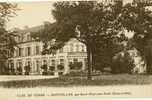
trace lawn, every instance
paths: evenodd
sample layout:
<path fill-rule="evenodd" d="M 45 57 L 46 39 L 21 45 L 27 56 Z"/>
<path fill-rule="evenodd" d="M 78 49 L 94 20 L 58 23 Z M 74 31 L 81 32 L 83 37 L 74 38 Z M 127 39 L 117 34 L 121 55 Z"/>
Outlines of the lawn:
<path fill-rule="evenodd" d="M 67 76 L 62 76 L 58 78 L 48 79 L 44 79 L 28 80 L 12 81 L 4 82 L 0 82 L 0 87 L 9 88 L 17 88 L 34 87 L 63 87 L 80 86 L 99 86 L 116 85 L 137 85 L 152 84 L 152 75 L 132 75 L 124 74 L 120 74 L 118 75 L 103 75 L 93 76 L 93 79 L 91 80 L 87 80 L 87 78 L 83 76 L 84 77 L 77 76 L 73 77 Z"/>

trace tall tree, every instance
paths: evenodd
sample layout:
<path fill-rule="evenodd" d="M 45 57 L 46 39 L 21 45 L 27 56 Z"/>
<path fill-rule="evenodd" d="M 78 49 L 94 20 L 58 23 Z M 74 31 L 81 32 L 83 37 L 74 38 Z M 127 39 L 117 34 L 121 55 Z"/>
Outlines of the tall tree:
<path fill-rule="evenodd" d="M 122 22 L 123 27 L 129 31 L 132 31 L 134 34 L 133 38 L 131 44 L 132 42 L 132 47 L 134 47 L 139 51 L 141 56 L 147 65 L 147 72 L 150 73 L 152 72 L 152 62 L 150 60 L 152 59 L 151 50 L 151 46 L 149 44 L 151 43 L 152 37 L 152 10 L 148 9 L 150 8 L 144 4 L 139 2 L 140 3 L 134 3 L 125 5 L 122 10 L 120 20 L 121 24 Z"/>
<path fill-rule="evenodd" d="M 10 17 L 14 17 L 12 16 L 15 15 L 15 11 L 17 10 L 17 5 L 15 4 L 7 3 L 3 2 L 5 3 L 0 3 L 0 60 L 1 66 L 4 66 L 2 67 L 0 68 L 2 68 L 1 71 L 3 70 L 4 72 L 5 68 L 4 67 L 6 65 L 1 65 L 6 63 L 3 63 L 7 60 L 8 56 L 8 52 L 13 52 L 14 48 L 13 50 L 15 43 L 16 43 L 14 39 L 14 35 L 12 33 L 14 32 L 11 32 L 7 31 L 6 27 L 6 23 L 8 22 Z"/>
<path fill-rule="evenodd" d="M 73 2 L 66 1 L 62 2 L 58 2 L 54 3 L 54 8 L 52 11 L 53 16 L 56 21 L 54 24 L 46 25 L 45 24 L 44 30 L 41 30 L 37 36 L 40 40 L 44 40 L 46 44 L 47 42 L 46 41 L 54 39 L 55 45 L 50 47 L 54 48 L 61 47 L 63 46 L 65 42 L 72 38 L 75 38 L 86 45 L 87 50 L 88 68 L 88 79 L 91 79 L 91 70 L 93 66 L 94 62 L 93 60 L 95 56 L 94 55 L 96 51 L 95 48 L 96 48 L 96 44 L 99 44 L 104 47 L 106 44 L 106 48 L 109 44 L 110 45 L 108 41 L 115 42 L 115 40 L 119 40 L 119 39 L 122 35 L 122 29 L 121 24 L 119 24 L 118 18 L 121 10 L 122 4 L 122 2 L 115 3 L 114 5 L 110 4 L 109 5 L 105 5 L 101 2 L 93 1 L 81 1 Z"/>

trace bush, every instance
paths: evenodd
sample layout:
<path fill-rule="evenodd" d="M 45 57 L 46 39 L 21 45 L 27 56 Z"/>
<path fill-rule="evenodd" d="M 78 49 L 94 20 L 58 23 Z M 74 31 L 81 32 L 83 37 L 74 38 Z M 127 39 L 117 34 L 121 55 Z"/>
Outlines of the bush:
<path fill-rule="evenodd" d="M 63 75 L 63 72 L 58 72 L 59 75 Z"/>
<path fill-rule="evenodd" d="M 75 63 L 70 63 L 69 66 L 71 70 L 81 70 L 82 68 L 82 62 L 73 62 Z"/>
<path fill-rule="evenodd" d="M 49 66 L 49 70 L 51 71 L 55 71 L 55 67 L 53 66 Z"/>
<path fill-rule="evenodd" d="M 57 66 L 58 70 L 63 70 L 64 68 L 64 66 L 60 64 L 58 65 Z"/>
<path fill-rule="evenodd" d="M 134 61 L 131 57 L 127 51 L 125 54 L 124 52 L 124 56 L 120 55 L 118 55 L 116 59 L 113 59 L 112 66 L 111 65 L 112 73 L 132 73 L 133 68 L 135 67 L 134 62 Z"/>
<path fill-rule="evenodd" d="M 66 76 L 71 76 L 69 77 L 74 76 L 87 76 L 87 73 L 82 71 L 71 71 L 71 72 L 65 75 Z"/>
<path fill-rule="evenodd" d="M 10 75 L 15 75 L 15 69 L 16 68 L 12 67 L 8 70 L 10 70 Z"/>
<path fill-rule="evenodd" d="M 22 67 L 20 66 L 21 67 L 17 67 L 17 69 L 18 75 L 22 75 Z"/>
<path fill-rule="evenodd" d="M 52 72 L 47 73 L 50 75 L 54 75 L 56 73 Z"/>
<path fill-rule="evenodd" d="M 47 71 L 48 69 L 46 64 L 42 65 L 41 69 L 43 69 L 42 75 L 47 75 L 49 73 Z"/>
<path fill-rule="evenodd" d="M 25 75 L 29 75 L 29 73 L 31 69 L 29 65 L 28 65 L 24 67 L 25 73 Z"/>

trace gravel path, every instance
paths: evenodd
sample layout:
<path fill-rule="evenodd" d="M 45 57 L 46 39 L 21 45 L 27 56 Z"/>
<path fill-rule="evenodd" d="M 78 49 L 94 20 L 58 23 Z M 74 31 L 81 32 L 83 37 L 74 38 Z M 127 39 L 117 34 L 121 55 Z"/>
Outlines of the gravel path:
<path fill-rule="evenodd" d="M 20 75 L 13 75 L 9 76 L 7 75 L 3 75 L 5 76 L 0 76 L 0 82 L 8 81 L 19 80 L 29 80 L 42 79 L 55 78 L 59 76 L 49 76 L 35 75 L 26 76 Z"/>

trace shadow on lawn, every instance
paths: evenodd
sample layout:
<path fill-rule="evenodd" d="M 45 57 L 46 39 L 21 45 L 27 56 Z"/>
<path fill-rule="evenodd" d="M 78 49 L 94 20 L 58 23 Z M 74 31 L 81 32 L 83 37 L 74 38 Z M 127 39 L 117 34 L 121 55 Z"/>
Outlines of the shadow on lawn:
<path fill-rule="evenodd" d="M 152 82 L 152 76 L 144 75 L 102 75 L 98 76 L 94 76 L 92 80 L 87 80 L 87 78 L 85 77 L 76 77 L 62 76 L 58 78 L 50 79 L 45 79 L 29 80 L 16 81 L 0 82 L 0 87 L 7 88 L 24 88 L 29 87 L 27 88 L 38 87 L 63 87 L 82 86 L 99 86 L 116 85 L 138 85 L 151 84 Z"/>

